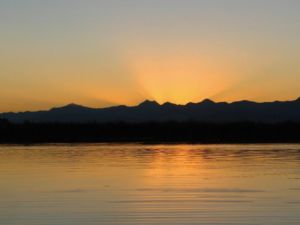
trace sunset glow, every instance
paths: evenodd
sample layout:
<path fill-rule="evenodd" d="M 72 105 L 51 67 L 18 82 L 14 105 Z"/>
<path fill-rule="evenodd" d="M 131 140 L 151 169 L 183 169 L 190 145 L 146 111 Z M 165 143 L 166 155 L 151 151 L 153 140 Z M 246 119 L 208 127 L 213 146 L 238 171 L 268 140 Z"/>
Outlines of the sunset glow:
<path fill-rule="evenodd" d="M 300 24 L 299 1 L 266 0 L 263 8 L 259 0 L 249 1 L 197 1 L 193 0 L 151 1 L 91 1 L 88 5 L 81 1 L 72 1 L 71 6 L 67 0 L 42 2 L 31 0 L 27 1 L 1 1 L 0 6 L 0 42 L 1 48 L 0 57 L 1 61 L 0 74 L 0 112 L 45 109 L 73 102 L 92 107 L 101 107 L 121 104 L 134 105 L 146 99 L 155 100 L 161 103 L 168 101 L 180 104 L 191 102 L 198 102 L 206 98 L 210 98 L 216 101 L 232 101 L 244 99 L 260 101 L 285 100 L 299 98 L 300 80 L 299 48 Z"/>

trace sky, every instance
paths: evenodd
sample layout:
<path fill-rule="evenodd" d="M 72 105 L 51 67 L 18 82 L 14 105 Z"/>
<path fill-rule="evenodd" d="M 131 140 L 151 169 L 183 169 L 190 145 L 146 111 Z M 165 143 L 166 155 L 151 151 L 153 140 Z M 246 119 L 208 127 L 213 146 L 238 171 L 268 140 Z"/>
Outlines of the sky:
<path fill-rule="evenodd" d="M 207 98 L 217 101 L 226 101 L 230 102 L 243 99 L 258 101 L 266 101 L 295 99 L 300 96 L 300 0 L 109 0 L 0 0 L 0 112 L 47 109 L 56 106 L 61 106 L 72 102 L 92 107 L 102 107 L 121 104 L 135 105 L 147 98 L 162 103 L 167 101 L 179 104 L 198 102 Z"/>

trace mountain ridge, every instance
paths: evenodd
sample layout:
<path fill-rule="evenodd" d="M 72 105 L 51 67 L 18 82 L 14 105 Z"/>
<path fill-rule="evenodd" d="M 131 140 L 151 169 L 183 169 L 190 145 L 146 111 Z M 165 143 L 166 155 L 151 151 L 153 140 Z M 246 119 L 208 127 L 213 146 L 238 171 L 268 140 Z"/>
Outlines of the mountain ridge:
<path fill-rule="evenodd" d="M 232 102 L 215 102 L 209 99 L 205 99 L 197 103 L 190 102 L 184 105 L 179 105 L 169 102 L 161 104 L 155 101 L 146 100 L 135 106 L 128 106 L 122 105 L 100 108 L 93 108 L 73 103 L 68 104 L 60 107 L 54 107 L 48 110 L 34 111 L 16 112 L 0 113 L 0 118 L 19 123 L 27 121 L 32 122 L 123 122 L 176 121 L 190 121 L 213 122 L 257 121 L 262 122 L 300 121 L 300 97 L 295 100 L 287 101 L 259 102 L 244 100 Z"/>

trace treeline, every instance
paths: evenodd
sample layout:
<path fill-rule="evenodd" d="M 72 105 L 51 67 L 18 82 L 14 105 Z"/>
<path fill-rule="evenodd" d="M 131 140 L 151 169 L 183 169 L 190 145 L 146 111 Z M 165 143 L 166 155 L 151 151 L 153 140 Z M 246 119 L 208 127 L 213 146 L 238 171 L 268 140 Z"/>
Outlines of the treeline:
<path fill-rule="evenodd" d="M 31 123 L 27 122 L 23 123 L 11 123 L 6 120 L 0 120 L 0 143 L 62 143 L 66 142 L 70 143 L 83 142 L 146 142 L 150 143 L 154 142 L 175 143 L 183 142 L 194 143 L 290 143 L 300 143 L 300 123 L 287 122 L 281 123 L 263 123 L 245 122 L 223 123 L 180 122 L 161 122 L 133 123 L 80 123 Z"/>

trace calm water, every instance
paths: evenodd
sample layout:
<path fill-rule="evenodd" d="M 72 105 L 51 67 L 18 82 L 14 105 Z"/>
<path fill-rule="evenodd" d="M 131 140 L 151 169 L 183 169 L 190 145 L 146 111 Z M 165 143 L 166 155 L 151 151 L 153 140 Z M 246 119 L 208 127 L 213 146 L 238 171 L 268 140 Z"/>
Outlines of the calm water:
<path fill-rule="evenodd" d="M 111 225 L 140 225 L 157 224 L 161 225 L 218 224 L 248 224 L 279 225 L 300 224 L 300 145 L 110 145 L 59 145 L 25 146 L 0 146 L 0 225 Z"/>

